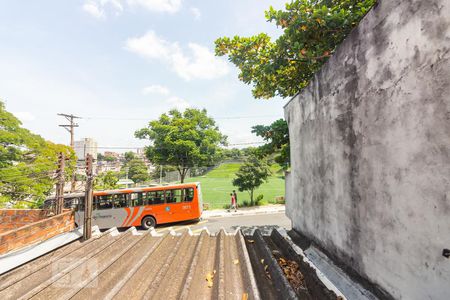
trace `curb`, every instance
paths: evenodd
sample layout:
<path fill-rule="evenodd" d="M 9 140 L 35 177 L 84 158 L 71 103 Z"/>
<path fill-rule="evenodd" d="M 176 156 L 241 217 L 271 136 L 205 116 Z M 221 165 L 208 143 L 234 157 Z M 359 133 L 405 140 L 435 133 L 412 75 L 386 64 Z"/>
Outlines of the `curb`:
<path fill-rule="evenodd" d="M 244 213 L 245 212 L 237 213 L 227 213 L 213 214 L 209 216 L 202 216 L 202 218 L 206 219 L 210 218 L 229 217 L 235 216 L 256 215 L 268 214 L 285 212 L 285 211 L 284 207 L 283 209 L 280 209 L 268 211 L 260 211 Z"/>

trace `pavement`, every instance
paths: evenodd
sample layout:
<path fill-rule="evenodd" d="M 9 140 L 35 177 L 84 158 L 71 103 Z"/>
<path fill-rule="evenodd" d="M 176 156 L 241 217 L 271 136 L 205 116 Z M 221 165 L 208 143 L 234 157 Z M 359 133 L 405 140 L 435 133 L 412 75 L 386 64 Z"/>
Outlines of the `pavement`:
<path fill-rule="evenodd" d="M 250 207 L 246 207 L 238 208 L 236 212 L 233 210 L 220 209 L 216 210 L 204 210 L 202 216 L 203 219 L 207 219 L 216 217 L 239 216 L 248 215 L 269 214 L 285 212 L 285 205 L 279 204 L 274 204 L 270 205 L 258 206 Z"/>
<path fill-rule="evenodd" d="M 158 233 L 165 233 L 170 231 L 181 232 L 190 229 L 195 234 L 199 233 L 206 227 L 211 234 L 216 234 L 222 229 L 230 233 L 234 233 L 238 228 L 242 228 L 254 226 L 267 226 L 272 227 L 274 226 L 283 228 L 287 230 L 291 230 L 291 221 L 285 216 L 284 212 L 278 212 L 272 213 L 266 212 L 266 213 L 239 215 L 235 214 L 233 215 L 229 213 L 223 217 L 218 216 L 214 217 L 204 218 L 197 222 L 191 222 L 193 221 L 167 224 L 160 225 L 155 228 Z"/>

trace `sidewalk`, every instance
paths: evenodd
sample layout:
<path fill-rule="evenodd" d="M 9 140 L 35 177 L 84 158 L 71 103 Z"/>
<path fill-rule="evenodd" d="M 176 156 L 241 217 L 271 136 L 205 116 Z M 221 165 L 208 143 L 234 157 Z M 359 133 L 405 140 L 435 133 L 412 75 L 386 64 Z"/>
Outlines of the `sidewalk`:
<path fill-rule="evenodd" d="M 211 218 L 218 217 L 237 216 L 246 215 L 267 214 L 285 212 L 285 205 L 281 204 L 272 204 L 270 205 L 259 206 L 251 207 L 247 207 L 239 208 L 235 213 L 233 209 L 230 212 L 224 209 L 210 210 L 203 210 L 202 218 L 206 219 Z"/>

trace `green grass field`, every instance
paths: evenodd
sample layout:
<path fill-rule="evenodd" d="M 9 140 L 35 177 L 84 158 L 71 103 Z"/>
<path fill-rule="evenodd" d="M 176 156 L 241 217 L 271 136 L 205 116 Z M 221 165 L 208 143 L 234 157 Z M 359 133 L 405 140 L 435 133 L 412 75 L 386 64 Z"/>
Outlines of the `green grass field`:
<path fill-rule="evenodd" d="M 237 191 L 238 204 L 242 203 L 244 200 L 249 201 L 250 197 L 248 192 L 240 192 L 233 186 L 231 182 L 240 166 L 240 163 L 228 163 L 221 165 L 204 176 L 190 178 L 185 181 L 190 182 L 200 182 L 202 187 L 203 201 L 205 203 L 209 203 L 210 209 L 219 209 L 223 208 L 225 204 L 230 204 L 230 194 L 233 189 Z M 273 165 L 271 168 L 272 174 L 268 181 L 255 190 L 254 197 L 255 198 L 260 194 L 264 194 L 264 198 L 261 204 L 273 203 L 276 196 L 284 196 L 285 189 L 284 180 L 279 172 L 276 172 L 281 168 L 277 165 Z"/>

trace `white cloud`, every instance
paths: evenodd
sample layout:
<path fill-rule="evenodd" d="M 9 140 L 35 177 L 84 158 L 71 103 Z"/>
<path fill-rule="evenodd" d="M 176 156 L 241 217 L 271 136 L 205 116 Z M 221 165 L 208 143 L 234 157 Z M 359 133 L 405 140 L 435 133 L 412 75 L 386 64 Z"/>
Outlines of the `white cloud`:
<path fill-rule="evenodd" d="M 185 100 L 175 96 L 169 98 L 165 101 L 170 105 L 171 110 L 173 108 L 183 111 L 187 108 L 190 107 L 190 104 Z"/>
<path fill-rule="evenodd" d="M 149 31 L 144 35 L 140 37 L 131 38 L 126 41 L 126 49 L 130 51 L 138 54 L 148 59 L 159 60 L 167 64 L 182 78 L 186 80 L 196 79 L 212 79 L 220 77 L 227 74 L 229 70 L 228 64 L 223 60 L 215 56 L 208 48 L 195 43 L 189 43 L 188 46 L 191 55 L 187 55 L 176 42 L 169 42 L 157 36 L 153 31 Z"/>
<path fill-rule="evenodd" d="M 21 111 L 19 112 L 13 112 L 13 115 L 23 122 L 34 121 L 36 119 L 34 115 L 30 112 L 25 111 Z"/>
<path fill-rule="evenodd" d="M 201 18 L 201 13 L 200 9 L 195 7 L 191 7 L 190 10 L 190 11 L 194 17 L 195 20 L 200 20 Z"/>
<path fill-rule="evenodd" d="M 194 78 L 207 79 L 212 79 L 226 75 L 229 71 L 229 67 L 225 61 L 216 57 L 208 48 L 194 43 L 189 43 L 188 46 L 192 53 L 192 57 L 188 57 L 180 53 L 173 56 L 173 67 L 179 76 L 187 80 Z"/>
<path fill-rule="evenodd" d="M 179 51 L 179 46 L 175 43 L 170 43 L 158 37 L 153 31 L 150 31 L 141 37 L 131 38 L 126 41 L 126 49 L 147 58 L 154 59 L 169 60 L 172 54 Z"/>
<path fill-rule="evenodd" d="M 115 13 L 113 14 L 118 15 L 122 13 L 124 9 L 122 4 L 121 1 L 123 0 L 88 0 L 83 4 L 82 8 L 88 13 L 92 16 L 98 18 L 98 19 L 102 19 L 106 18 L 106 15 L 107 11 L 110 12 Z"/>
<path fill-rule="evenodd" d="M 112 13 L 116 15 L 120 15 L 124 10 L 125 4 L 128 4 L 128 7 L 134 7 L 143 8 L 149 11 L 163 13 L 161 12 L 173 13 L 177 12 L 181 8 L 182 0 L 86 0 L 82 7 L 85 11 L 95 18 L 102 19 L 106 18 L 107 12 Z"/>
<path fill-rule="evenodd" d="M 143 88 L 142 92 L 144 95 L 153 94 L 158 94 L 167 96 L 170 92 L 168 88 L 160 85 L 153 85 Z"/>
<path fill-rule="evenodd" d="M 159 12 L 175 13 L 176 12 L 181 8 L 182 2 L 181 0 L 128 0 L 128 3 L 133 6 L 139 6 L 144 8 L 150 11 Z"/>
<path fill-rule="evenodd" d="M 99 19 L 103 19 L 105 16 L 104 11 L 100 9 L 100 8 L 96 3 L 92 2 L 88 2 L 83 5 L 83 10 L 90 14 L 92 16 Z"/>

